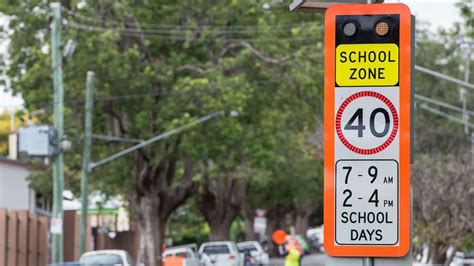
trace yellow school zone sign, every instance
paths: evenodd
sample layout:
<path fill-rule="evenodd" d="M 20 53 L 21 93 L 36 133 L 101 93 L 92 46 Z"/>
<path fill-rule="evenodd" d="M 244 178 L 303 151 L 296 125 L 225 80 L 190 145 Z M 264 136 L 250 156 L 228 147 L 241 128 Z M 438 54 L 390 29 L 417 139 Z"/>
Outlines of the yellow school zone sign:
<path fill-rule="evenodd" d="M 340 86 L 393 86 L 399 83 L 399 60 L 398 45 L 391 43 L 385 44 L 342 44 L 336 47 L 336 83 Z"/>

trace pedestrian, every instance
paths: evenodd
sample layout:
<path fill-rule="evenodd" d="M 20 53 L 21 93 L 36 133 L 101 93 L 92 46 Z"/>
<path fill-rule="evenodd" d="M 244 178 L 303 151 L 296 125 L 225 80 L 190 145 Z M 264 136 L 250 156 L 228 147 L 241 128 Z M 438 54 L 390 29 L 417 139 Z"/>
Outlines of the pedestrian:
<path fill-rule="evenodd" d="M 300 266 L 300 259 L 301 253 L 296 245 L 290 241 L 285 245 L 285 249 L 287 253 L 285 260 L 285 266 Z"/>

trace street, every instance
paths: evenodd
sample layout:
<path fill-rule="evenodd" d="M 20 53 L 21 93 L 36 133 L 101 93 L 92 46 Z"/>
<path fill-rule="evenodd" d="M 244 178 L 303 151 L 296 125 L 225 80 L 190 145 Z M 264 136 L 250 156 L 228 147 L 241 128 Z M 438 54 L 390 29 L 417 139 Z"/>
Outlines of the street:
<path fill-rule="evenodd" d="M 324 265 L 324 254 L 320 253 L 316 254 L 311 254 L 304 257 L 302 261 L 302 266 L 315 266 Z M 283 266 L 284 264 L 284 258 L 270 258 L 269 266 Z"/>

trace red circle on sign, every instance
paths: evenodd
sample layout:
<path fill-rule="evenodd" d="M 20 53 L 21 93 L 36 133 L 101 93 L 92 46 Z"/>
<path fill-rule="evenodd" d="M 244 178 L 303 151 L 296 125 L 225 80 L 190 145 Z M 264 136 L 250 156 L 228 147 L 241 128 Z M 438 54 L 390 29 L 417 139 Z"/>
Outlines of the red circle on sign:
<path fill-rule="evenodd" d="M 336 115 L 336 131 L 339 138 L 342 143 L 350 150 L 356 153 L 364 155 L 369 155 L 377 153 L 387 148 L 393 141 L 396 135 L 398 130 L 399 122 L 398 115 L 396 109 L 392 103 L 388 98 L 381 94 L 373 91 L 362 91 L 352 95 L 345 100 L 340 107 Z M 359 148 L 351 144 L 345 137 L 342 132 L 341 125 L 341 121 L 342 115 L 344 111 L 349 104 L 356 99 L 362 97 L 373 97 L 385 103 L 389 108 L 394 120 L 393 128 L 390 135 L 386 141 L 380 145 L 376 147 L 371 149 L 367 149 Z"/>

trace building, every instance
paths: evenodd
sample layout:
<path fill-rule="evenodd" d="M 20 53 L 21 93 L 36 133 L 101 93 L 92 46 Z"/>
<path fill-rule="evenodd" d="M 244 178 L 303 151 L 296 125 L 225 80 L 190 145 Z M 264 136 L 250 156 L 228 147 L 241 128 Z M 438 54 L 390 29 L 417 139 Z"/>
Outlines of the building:
<path fill-rule="evenodd" d="M 0 159 L 0 209 L 4 208 L 7 209 L 28 210 L 34 214 L 36 207 L 36 194 L 34 190 L 29 187 L 29 183 L 27 179 L 29 173 L 25 164 L 17 160 L 5 159 Z"/>

